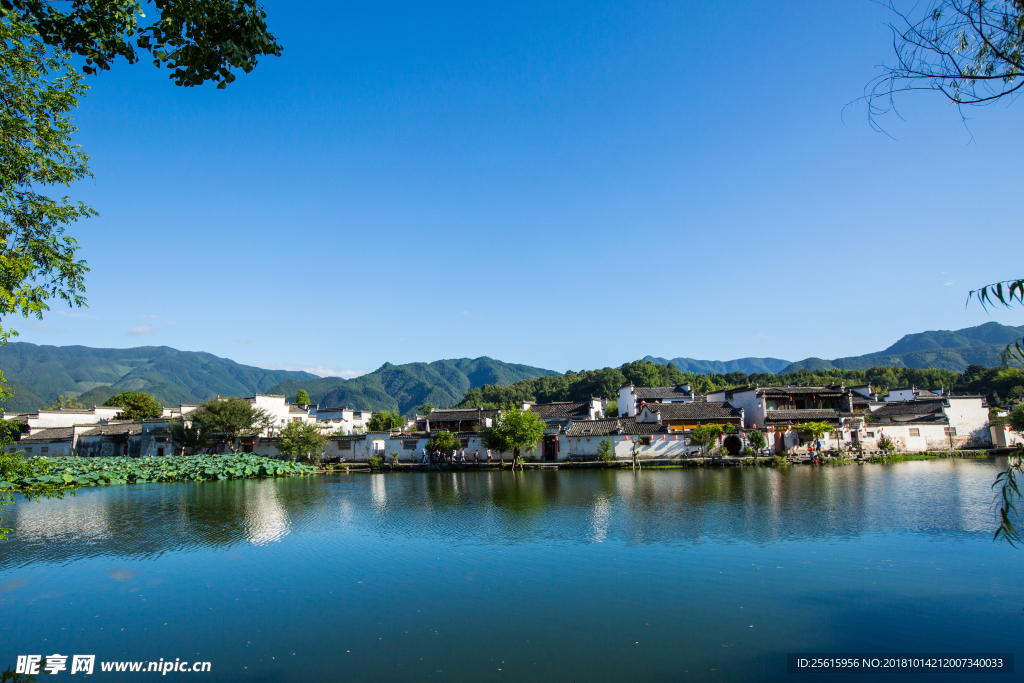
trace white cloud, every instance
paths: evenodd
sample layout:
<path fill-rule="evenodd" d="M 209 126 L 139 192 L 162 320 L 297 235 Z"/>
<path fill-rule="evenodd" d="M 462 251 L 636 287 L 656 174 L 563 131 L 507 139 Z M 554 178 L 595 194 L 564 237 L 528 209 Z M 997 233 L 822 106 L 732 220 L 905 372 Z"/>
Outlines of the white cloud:
<path fill-rule="evenodd" d="M 67 317 L 75 318 L 79 318 L 98 319 L 98 317 L 96 316 L 84 313 L 78 312 L 59 311 L 60 314 Z"/>
<path fill-rule="evenodd" d="M 462 315 L 468 318 L 472 318 L 473 317 L 467 310 L 463 310 L 465 311 L 462 311 Z"/>
<path fill-rule="evenodd" d="M 294 371 L 303 371 L 323 377 L 333 376 L 349 379 L 367 374 L 368 370 L 341 370 L 322 365 L 314 365 L 314 366 L 285 363 L 272 363 L 258 366 L 268 369 L 274 369 Z"/>
<path fill-rule="evenodd" d="M 251 341 L 247 338 L 240 338 L 235 340 L 237 343 L 246 345 L 251 343 Z"/>
<path fill-rule="evenodd" d="M 161 317 L 157 315 L 146 315 L 145 318 L 155 319 L 159 319 Z"/>
<path fill-rule="evenodd" d="M 144 324 L 135 327 L 129 330 L 126 334 L 130 336 L 139 336 L 151 334 L 155 332 L 156 328 L 148 324 Z"/>
<path fill-rule="evenodd" d="M 944 283 L 944 286 L 949 286 L 955 284 L 951 281 Z"/>
<path fill-rule="evenodd" d="M 55 326 L 39 321 L 34 321 L 30 323 L 30 324 L 33 329 L 39 332 L 49 333 L 53 333 L 59 331 Z"/>

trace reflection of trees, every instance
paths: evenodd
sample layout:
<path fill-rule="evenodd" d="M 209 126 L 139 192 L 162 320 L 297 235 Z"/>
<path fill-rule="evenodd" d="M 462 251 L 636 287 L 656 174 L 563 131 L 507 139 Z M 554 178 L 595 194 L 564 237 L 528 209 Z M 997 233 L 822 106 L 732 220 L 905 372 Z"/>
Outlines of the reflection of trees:
<path fill-rule="evenodd" d="M 6 568 L 28 561 L 66 561 L 88 556 L 107 555 L 141 559 L 169 551 L 265 542 L 278 539 L 293 527 L 317 518 L 318 510 L 330 505 L 329 480 L 315 477 L 297 477 L 269 480 L 235 480 L 218 482 L 157 484 L 87 488 L 64 500 L 19 505 L 7 519 L 15 532 L 0 554 L 0 568 Z"/>
<path fill-rule="evenodd" d="M 3 521 L 14 528 L 12 540 L 0 546 L 0 569 L 35 561 L 63 562 L 97 554 L 140 559 L 164 552 L 274 542 L 296 534 L 331 534 L 333 542 L 366 542 L 366 538 L 395 536 L 458 543 L 502 545 L 541 542 L 671 544 L 744 541 L 815 540 L 894 530 L 920 530 L 935 533 L 987 532 L 991 518 L 989 485 L 997 466 L 991 461 L 943 461 L 839 467 L 753 468 L 706 468 L 633 472 L 616 470 L 441 472 L 162 484 L 81 489 L 76 497 L 14 506 Z"/>

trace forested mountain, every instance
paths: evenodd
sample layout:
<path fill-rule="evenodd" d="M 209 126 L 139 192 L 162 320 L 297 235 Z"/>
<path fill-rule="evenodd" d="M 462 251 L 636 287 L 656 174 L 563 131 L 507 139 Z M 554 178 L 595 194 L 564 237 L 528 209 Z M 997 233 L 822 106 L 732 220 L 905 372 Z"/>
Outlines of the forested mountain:
<path fill-rule="evenodd" d="M 56 347 L 17 342 L 0 347 L 0 366 L 14 395 L 4 406 L 6 410 L 32 410 L 52 402 L 60 394 L 75 396 L 86 405 L 100 404 L 120 391 L 137 390 L 153 394 L 162 404 L 198 403 L 218 395 L 250 396 L 254 393 L 280 393 L 293 399 L 299 389 L 306 389 L 315 404 L 374 410 L 396 410 L 409 416 L 421 404 L 477 406 L 529 400 L 577 400 L 591 397 L 616 398 L 619 386 L 629 380 L 638 385 L 691 383 L 700 394 L 715 388 L 752 382 L 764 385 L 796 381 L 872 382 L 884 386 L 913 383 L 952 386 L 974 391 L 990 386 L 1004 396 L 1024 381 L 1012 373 L 982 381 L 974 368 L 972 385 L 961 377 L 968 366 L 997 367 L 1005 345 L 1024 336 L 1024 327 L 1011 327 L 994 322 L 954 331 L 931 331 L 907 335 L 885 350 L 861 356 L 829 360 L 810 358 L 795 363 L 773 358 L 746 358 L 729 361 L 703 361 L 682 357 L 670 360 L 652 356 L 615 368 L 560 375 L 553 371 L 486 358 L 442 360 L 429 363 L 385 364 L 372 373 L 349 380 L 317 377 L 309 373 L 257 368 L 205 353 L 180 351 L 167 347 L 139 347 L 127 349 L 98 349 L 81 346 Z"/>
<path fill-rule="evenodd" d="M 970 365 L 993 367 L 1001 364 L 1000 354 L 1008 344 L 1024 337 L 1024 327 L 1004 326 L 994 321 L 978 326 L 954 331 L 938 330 L 906 335 L 885 350 L 860 356 L 835 359 L 830 361 L 818 358 L 810 358 L 794 363 L 783 369 L 783 374 L 800 370 L 857 369 L 880 367 L 932 368 L 962 372 Z"/>
<path fill-rule="evenodd" d="M 266 392 L 273 386 L 290 379 L 314 379 L 311 373 L 266 369 L 244 365 L 206 353 L 182 351 L 167 347 L 138 347 L 126 349 L 104 349 L 81 346 L 44 346 L 16 341 L 0 347 L 0 367 L 15 393 L 4 405 L 4 410 L 32 410 L 50 403 L 60 394 L 75 396 L 87 406 L 98 405 L 114 394 L 129 390 L 145 391 L 165 405 L 202 402 L 218 395 L 251 395 L 257 392 Z"/>
<path fill-rule="evenodd" d="M 522 365 L 506 363 L 485 357 L 474 359 L 441 360 L 430 363 L 413 363 L 398 365 L 386 363 L 372 373 L 348 380 L 332 377 L 300 381 L 290 380 L 270 388 L 269 393 L 285 394 L 292 401 L 299 389 L 304 389 L 309 393 L 311 401 L 323 407 L 344 406 L 356 409 L 395 410 L 401 414 L 410 415 L 424 402 L 447 407 L 459 402 L 470 389 L 484 385 L 507 385 L 518 381 L 559 374 L 553 371 Z"/>

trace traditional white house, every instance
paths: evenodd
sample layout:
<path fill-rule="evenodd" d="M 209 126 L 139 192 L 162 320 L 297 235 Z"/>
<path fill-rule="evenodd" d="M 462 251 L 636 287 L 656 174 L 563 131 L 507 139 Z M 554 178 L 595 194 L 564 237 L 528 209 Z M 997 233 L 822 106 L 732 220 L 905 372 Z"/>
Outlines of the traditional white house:
<path fill-rule="evenodd" d="M 743 408 L 736 408 L 727 402 L 681 402 L 658 404 L 644 404 L 641 411 L 636 417 L 636 421 L 642 423 L 654 423 L 665 426 L 672 432 L 679 432 L 691 430 L 702 425 L 711 424 L 726 426 L 730 425 L 739 429 L 743 427 L 744 413 Z"/>
<path fill-rule="evenodd" d="M 902 402 L 920 399 L 922 400 L 939 398 L 945 395 L 944 389 L 940 387 L 932 389 L 918 389 L 914 386 L 907 388 L 890 389 L 888 394 L 884 400 L 888 402 Z"/>
<path fill-rule="evenodd" d="M 313 417 L 318 425 L 330 430 L 332 434 L 345 435 L 351 435 L 367 429 L 369 421 L 372 416 L 372 411 L 360 411 L 345 407 L 320 408 L 319 406 L 311 406 L 308 413 Z"/>
<path fill-rule="evenodd" d="M 435 409 L 425 415 L 416 414 L 417 431 L 428 433 L 434 431 L 448 431 L 453 433 L 478 430 L 491 427 L 493 419 L 498 415 L 499 411 L 495 409 L 474 408 L 470 409 Z"/>
<path fill-rule="evenodd" d="M 119 407 L 103 407 L 97 406 L 90 409 L 71 409 L 53 410 L 41 409 L 32 413 L 3 412 L 3 419 L 23 421 L 28 425 L 29 431 L 52 428 L 65 428 L 80 424 L 100 424 L 113 419 L 123 409 Z"/>
<path fill-rule="evenodd" d="M 877 447 L 877 442 L 883 435 L 895 442 L 898 450 L 912 452 L 966 448 L 987 448 L 992 446 L 993 438 L 989 423 L 989 413 L 982 396 L 946 396 L 905 401 L 888 401 L 879 405 L 868 415 L 865 423 L 858 433 L 851 435 L 854 439 L 863 440 L 865 448 Z"/>
<path fill-rule="evenodd" d="M 635 387 L 631 382 L 620 387 L 619 394 L 618 407 L 619 417 L 634 417 L 639 413 L 642 404 L 652 403 L 691 402 L 695 400 L 694 392 L 688 384 L 674 386 L 654 387 Z"/>

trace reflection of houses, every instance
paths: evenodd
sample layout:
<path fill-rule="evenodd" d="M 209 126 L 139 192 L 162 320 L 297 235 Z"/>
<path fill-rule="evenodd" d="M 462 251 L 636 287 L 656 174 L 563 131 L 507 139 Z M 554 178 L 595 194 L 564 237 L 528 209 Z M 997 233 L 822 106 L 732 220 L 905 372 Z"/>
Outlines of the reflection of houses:
<path fill-rule="evenodd" d="M 476 409 L 434 409 L 426 415 L 416 415 L 417 430 L 428 433 L 434 431 L 465 432 L 472 432 L 491 427 L 493 419 L 498 415 L 499 411 L 495 409 Z"/>
<path fill-rule="evenodd" d="M 667 386 L 661 387 L 637 387 L 630 383 L 623 386 L 619 389 L 618 411 L 620 416 L 629 417 L 635 417 L 639 412 L 643 404 L 656 403 L 691 402 L 696 399 L 690 385 Z"/>

